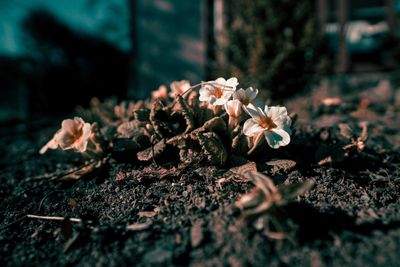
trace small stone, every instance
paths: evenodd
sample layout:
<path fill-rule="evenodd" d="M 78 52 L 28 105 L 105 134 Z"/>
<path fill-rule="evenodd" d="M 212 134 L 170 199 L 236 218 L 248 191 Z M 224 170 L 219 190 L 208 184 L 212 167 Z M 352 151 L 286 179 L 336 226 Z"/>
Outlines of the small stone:
<path fill-rule="evenodd" d="M 368 202 L 370 199 L 368 195 L 363 195 L 363 197 L 362 195 L 360 199 L 365 202 Z"/>

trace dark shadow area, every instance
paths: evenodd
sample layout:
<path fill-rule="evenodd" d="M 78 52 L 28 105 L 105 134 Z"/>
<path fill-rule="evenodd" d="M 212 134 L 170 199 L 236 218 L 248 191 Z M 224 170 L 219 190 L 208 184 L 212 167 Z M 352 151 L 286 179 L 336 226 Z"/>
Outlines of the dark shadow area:
<path fill-rule="evenodd" d="M 392 229 L 400 227 L 400 221 L 394 221 L 386 224 L 379 220 L 358 224 L 356 222 L 356 218 L 349 215 L 344 211 L 338 208 L 332 208 L 327 211 L 321 212 L 311 205 L 303 203 L 293 203 L 287 206 L 287 210 L 288 215 L 298 227 L 298 239 L 301 244 L 314 241 L 318 239 L 325 239 L 330 240 L 333 238 L 333 234 L 339 234 L 344 231 L 349 231 L 357 234 L 366 235 L 370 235 L 374 231 L 378 230 L 386 232 Z"/>
<path fill-rule="evenodd" d="M 114 46 L 100 38 L 74 30 L 50 13 L 43 10 L 36 10 L 28 15 L 23 23 L 23 28 L 26 34 L 25 48 L 29 50 L 30 58 L 11 58 L 3 56 L 0 61 L 0 84 L 4 86 L 2 94 L 7 101 L 6 105 L 11 105 L 10 110 L 20 106 L 20 115 L 10 119 L 23 119 L 35 114 L 65 114 L 71 112 L 76 105 L 88 105 L 90 99 L 95 96 L 102 98 L 113 95 L 121 98 L 126 97 L 128 84 L 129 64 L 128 53 L 123 52 Z"/>

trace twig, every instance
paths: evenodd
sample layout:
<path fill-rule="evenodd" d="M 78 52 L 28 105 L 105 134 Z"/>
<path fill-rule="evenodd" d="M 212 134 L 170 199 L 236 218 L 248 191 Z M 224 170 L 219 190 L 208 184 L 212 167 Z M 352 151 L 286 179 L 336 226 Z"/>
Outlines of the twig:
<path fill-rule="evenodd" d="M 42 216 L 29 214 L 25 216 L 28 218 L 37 219 L 47 220 L 58 221 L 63 221 L 68 217 L 54 216 Z M 81 223 L 82 221 L 82 219 L 78 218 L 67 218 L 72 222 Z"/>
<path fill-rule="evenodd" d="M 73 173 L 81 170 L 87 167 L 96 162 L 95 160 L 89 160 L 88 163 L 84 164 L 84 165 L 69 171 L 65 173 L 61 174 L 51 177 L 51 180 L 57 180 L 61 178 L 69 175 Z"/>
<path fill-rule="evenodd" d="M 41 200 L 38 207 L 37 211 L 38 213 L 41 209 L 43 205 L 45 200 L 50 196 L 54 194 L 60 192 L 64 192 L 61 190 L 56 190 L 54 191 L 53 191 L 44 196 Z"/>
<path fill-rule="evenodd" d="M 15 224 L 25 219 L 25 218 L 38 219 L 47 220 L 58 221 L 62 221 L 66 219 L 66 217 L 54 216 L 41 216 L 29 214 L 27 215 L 21 216 L 21 217 L 1 227 L 0 226 L 0 231 L 2 231 Z M 71 222 L 82 223 L 82 219 L 78 218 L 69 218 L 69 219 Z M 87 221 L 90 222 L 92 221 Z"/>
<path fill-rule="evenodd" d="M 56 180 L 59 178 L 70 174 L 74 172 L 84 168 L 88 166 L 94 162 L 94 160 L 89 160 L 89 162 L 79 167 L 75 167 L 71 168 L 63 173 L 60 173 L 54 172 L 50 174 L 45 174 L 32 177 L 28 177 L 23 180 L 25 181 L 37 180 L 46 179 Z"/>
<path fill-rule="evenodd" d="M 155 135 L 152 135 L 151 140 L 151 147 L 152 157 L 153 163 L 156 165 L 154 166 L 158 166 L 157 162 L 156 162 L 154 154 L 155 154 L 154 151 L 154 145 Z"/>

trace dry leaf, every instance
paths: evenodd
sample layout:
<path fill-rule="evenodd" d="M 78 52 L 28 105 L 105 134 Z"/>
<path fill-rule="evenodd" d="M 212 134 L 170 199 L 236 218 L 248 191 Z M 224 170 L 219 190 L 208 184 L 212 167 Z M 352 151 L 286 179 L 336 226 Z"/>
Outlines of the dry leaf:
<path fill-rule="evenodd" d="M 238 182 L 246 182 L 250 181 L 250 176 L 249 178 L 248 173 L 253 172 L 257 172 L 257 170 L 256 163 L 251 161 L 247 163 L 240 166 L 229 169 L 230 170 L 224 174 L 228 176 L 228 179 L 232 179 Z"/>
<path fill-rule="evenodd" d="M 76 209 L 78 205 L 77 206 L 77 202 L 75 198 L 70 197 L 69 199 L 68 197 L 68 201 L 73 210 L 74 210 Z"/>
<path fill-rule="evenodd" d="M 121 135 L 122 137 L 130 139 L 136 139 L 140 137 L 141 136 L 146 135 L 146 133 L 145 129 L 146 123 L 137 120 L 133 120 L 133 121 L 126 122 L 119 125 L 117 129 L 117 133 Z"/>
<path fill-rule="evenodd" d="M 164 138 L 174 136 L 174 133 L 169 124 L 170 124 L 170 117 L 171 112 L 166 110 L 168 110 L 168 108 L 164 108 L 164 107 L 161 101 L 158 100 L 154 101 L 153 106 L 150 112 L 149 118 L 152 125 L 155 131 L 159 137 Z"/>
<path fill-rule="evenodd" d="M 344 123 L 341 123 L 338 125 L 340 130 L 340 134 L 347 139 L 351 140 L 352 138 L 353 140 L 354 135 L 352 130 L 350 126 L 349 125 Z"/>
<path fill-rule="evenodd" d="M 143 161 L 149 161 L 156 158 L 162 154 L 165 150 L 167 148 L 166 144 L 165 139 L 162 139 L 162 140 L 155 144 L 155 145 L 148 148 L 142 151 L 137 153 L 137 156 L 138 160 Z"/>
<path fill-rule="evenodd" d="M 226 162 L 227 158 L 227 152 L 220 139 L 216 133 L 212 132 L 209 132 L 205 133 L 201 133 L 197 134 L 197 137 L 199 142 L 202 149 L 202 152 L 206 154 L 210 165 L 222 165 Z"/>
<path fill-rule="evenodd" d="M 267 162 L 266 165 L 268 165 L 270 169 L 269 168 L 269 172 L 273 175 L 280 173 L 286 173 L 292 170 L 296 166 L 296 162 L 292 160 L 284 159 L 281 159 L 277 160 L 272 160 Z"/>
<path fill-rule="evenodd" d="M 181 109 L 180 111 L 184 118 L 186 123 L 186 126 L 185 133 L 187 133 L 191 131 L 195 128 L 194 118 L 193 117 L 193 113 L 190 107 L 185 100 L 181 95 L 177 95 L 176 100 L 178 104 L 179 104 Z"/>

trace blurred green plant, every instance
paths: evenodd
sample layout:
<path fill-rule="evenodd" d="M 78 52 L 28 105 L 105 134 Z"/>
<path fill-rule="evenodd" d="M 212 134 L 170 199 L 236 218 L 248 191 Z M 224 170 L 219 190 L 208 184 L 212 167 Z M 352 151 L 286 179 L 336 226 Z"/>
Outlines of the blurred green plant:
<path fill-rule="evenodd" d="M 224 45 L 217 48 L 224 55 L 225 61 L 223 66 L 218 66 L 217 74 L 234 76 L 245 83 L 252 81 L 256 87 L 262 89 L 264 96 L 277 99 L 289 96 L 305 87 L 315 61 L 314 49 L 318 37 L 314 4 L 312 0 L 255 0 L 250 3 L 245 0 L 225 1 L 226 41 Z"/>

